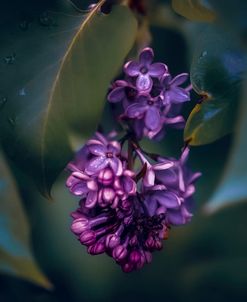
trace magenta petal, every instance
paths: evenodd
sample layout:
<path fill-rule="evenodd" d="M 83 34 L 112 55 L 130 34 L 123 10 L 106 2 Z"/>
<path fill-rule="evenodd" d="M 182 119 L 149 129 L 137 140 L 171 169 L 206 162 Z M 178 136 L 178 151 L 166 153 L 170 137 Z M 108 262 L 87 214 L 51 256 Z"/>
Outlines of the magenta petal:
<path fill-rule="evenodd" d="M 143 179 L 143 182 L 144 186 L 149 187 L 154 186 L 155 178 L 155 174 L 151 167 L 149 168 L 148 169 Z"/>
<path fill-rule="evenodd" d="M 170 81 L 170 85 L 174 86 L 178 86 L 182 84 L 187 80 L 189 75 L 187 73 L 183 73 L 181 74 L 180 74 L 175 77 Z"/>
<path fill-rule="evenodd" d="M 164 75 L 167 71 L 167 66 L 165 64 L 161 63 L 154 63 L 149 66 L 149 70 L 148 72 L 150 76 L 155 77 L 160 77 Z"/>
<path fill-rule="evenodd" d="M 136 190 L 136 184 L 134 180 L 128 177 L 125 177 L 123 181 L 123 184 L 125 192 L 129 194 L 135 194 Z"/>
<path fill-rule="evenodd" d="M 152 63 L 154 56 L 153 50 L 150 48 L 147 48 L 143 49 L 139 56 L 139 62 L 143 65 L 150 65 Z"/>
<path fill-rule="evenodd" d="M 88 187 L 87 189 L 86 183 L 72 176 L 70 176 L 67 181 L 66 184 L 69 189 L 71 193 L 77 196 L 83 195 L 84 194 L 88 192 Z"/>
<path fill-rule="evenodd" d="M 156 198 L 160 205 L 162 205 L 166 207 L 167 208 L 175 208 L 179 207 L 181 203 L 179 198 L 175 193 L 171 192 L 164 192 L 161 191 L 155 194 Z"/>
<path fill-rule="evenodd" d="M 154 165 L 154 170 L 165 170 L 170 168 L 175 165 L 174 164 L 172 161 L 165 161 Z"/>
<path fill-rule="evenodd" d="M 147 108 L 147 107 L 148 106 L 137 103 L 135 103 L 127 107 L 126 113 L 125 113 L 127 117 L 132 118 L 139 118 L 143 117 L 143 115 L 145 112 Z"/>
<path fill-rule="evenodd" d="M 108 101 L 114 103 L 122 101 L 125 97 L 125 88 L 123 87 L 118 87 L 114 89 L 108 94 Z"/>
<path fill-rule="evenodd" d="M 185 121 L 183 117 L 181 116 L 175 116 L 177 117 L 169 118 L 165 118 L 165 123 L 168 124 L 177 124 L 184 123 Z"/>
<path fill-rule="evenodd" d="M 161 124 L 161 120 L 159 110 L 154 106 L 150 106 L 147 111 L 145 117 L 145 123 L 146 127 L 150 129 L 150 130 L 154 130 L 158 128 L 159 128 L 160 124 Z"/>
<path fill-rule="evenodd" d="M 127 62 L 124 67 L 124 70 L 127 75 L 132 76 L 130 77 L 137 76 L 139 74 L 140 66 L 140 64 L 138 62 L 134 61 L 129 61 L 131 62 Z"/>
<path fill-rule="evenodd" d="M 166 93 L 169 95 L 170 102 L 177 104 L 191 100 L 190 99 L 190 94 L 186 90 L 179 87 L 175 87 L 173 88 Z"/>
<path fill-rule="evenodd" d="M 178 225 L 185 224 L 185 219 L 182 214 L 180 210 L 169 210 L 167 213 L 167 219 L 170 224 L 174 225 Z"/>
<path fill-rule="evenodd" d="M 108 161 L 105 157 L 101 156 L 94 158 L 89 162 L 89 163 L 85 170 L 89 175 L 91 175 L 98 172 L 103 169 L 108 165 Z"/>
<path fill-rule="evenodd" d="M 149 75 L 150 74 L 144 74 L 146 75 L 140 74 L 139 75 L 136 82 L 136 86 L 139 91 L 150 91 L 152 87 L 153 82 Z"/>
<path fill-rule="evenodd" d="M 114 153 L 115 154 L 119 154 L 121 150 L 121 144 L 120 146 L 119 142 L 115 141 L 111 141 L 113 142 L 110 142 L 108 146 L 108 150 L 106 151 Z"/>
<path fill-rule="evenodd" d="M 123 168 L 121 160 L 117 158 L 111 158 L 113 159 L 109 159 L 109 163 L 114 173 L 118 176 L 122 175 L 123 171 Z"/>
<path fill-rule="evenodd" d="M 95 205 L 97 201 L 97 192 L 93 191 L 89 192 L 86 199 L 85 206 L 87 208 L 93 208 Z"/>
<path fill-rule="evenodd" d="M 98 156 L 104 156 L 104 155 L 106 152 L 106 147 L 104 145 L 98 144 L 92 144 L 88 146 L 88 148 L 91 154 Z"/>

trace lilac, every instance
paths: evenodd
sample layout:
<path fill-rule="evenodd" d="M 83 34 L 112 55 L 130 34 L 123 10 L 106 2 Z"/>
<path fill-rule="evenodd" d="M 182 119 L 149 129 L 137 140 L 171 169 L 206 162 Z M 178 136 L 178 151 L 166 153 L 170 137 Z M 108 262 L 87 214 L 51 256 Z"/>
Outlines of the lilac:
<path fill-rule="evenodd" d="M 115 82 L 113 87 L 111 91 L 108 95 L 108 98 L 109 102 L 114 103 L 116 103 L 121 102 L 125 110 L 131 103 L 132 103 L 135 101 L 138 95 L 138 91 L 134 85 L 133 84 L 126 81 L 120 80 L 119 80 Z"/>
<path fill-rule="evenodd" d="M 193 198 L 195 191 L 195 182 L 201 173 L 193 173 L 188 167 L 189 148 L 185 147 L 179 159 L 162 157 L 157 154 L 150 154 L 142 148 L 139 142 L 143 137 L 159 140 L 164 137 L 167 127 L 180 128 L 184 126 L 184 119 L 179 113 L 182 103 L 189 101 L 189 88 L 179 87 L 187 80 L 188 75 L 184 73 L 172 78 L 165 64 L 161 63 L 153 63 L 154 54 L 152 48 L 146 48 L 141 51 L 138 61 L 131 61 L 125 64 L 124 69 L 125 76 L 123 80 L 118 80 L 113 83 L 107 97 L 109 102 L 114 103 L 114 107 L 119 114 L 118 119 L 126 132 L 120 140 L 116 140 L 116 132 L 112 132 L 106 136 L 98 132 L 78 151 L 73 161 L 68 164 L 67 170 L 71 172 L 65 184 L 72 194 L 80 198 L 78 209 L 71 214 L 72 219 L 71 230 L 82 245 L 86 246 L 87 252 L 92 255 L 96 255 L 104 253 L 110 257 L 126 272 L 140 269 L 146 264 L 151 263 L 153 252 L 163 249 L 163 240 L 168 238 L 168 232 L 171 227 L 189 222 L 192 216 Z"/>
<path fill-rule="evenodd" d="M 117 207 L 120 200 L 123 207 L 129 207 L 127 200 L 128 197 L 136 194 L 136 184 L 134 180 L 135 173 L 125 168 L 126 165 L 125 158 L 121 156 L 120 144 L 116 141 L 111 141 L 98 133 L 97 134 L 98 140 L 94 139 L 89 140 L 86 146 L 89 154 L 88 161 L 84 165 L 82 170 L 74 164 L 69 164 L 68 168 L 72 173 L 68 178 L 66 184 L 71 193 L 84 199 L 84 204 L 87 209 L 94 208 L 97 203 L 101 207 L 105 207 L 109 206 L 113 208 Z M 106 164 L 102 165 L 101 169 L 95 168 L 95 161 L 101 156 Z M 106 154 L 111 153 L 110 157 Z M 116 168 L 117 166 L 121 168 Z"/>
<path fill-rule="evenodd" d="M 92 139 L 88 141 L 87 145 L 89 152 L 93 156 L 86 166 L 85 171 L 87 174 L 92 175 L 109 166 L 111 167 L 114 172 L 117 176 L 121 175 L 123 170 L 122 163 L 119 158 L 120 150 L 121 150 L 120 145 L 117 141 L 108 141 L 100 134 L 98 133 L 96 134 L 98 139 Z"/>
<path fill-rule="evenodd" d="M 183 128 L 185 124 L 183 117 L 178 113 L 181 109 L 181 104 L 190 100 L 189 89 L 185 89 L 180 87 L 188 78 L 188 74 L 184 73 L 177 75 L 173 80 L 166 65 L 162 63 L 152 63 L 154 56 L 152 48 L 144 48 L 140 53 L 138 61 L 131 61 L 126 63 L 124 67 L 124 71 L 126 75 L 124 79 L 115 81 L 108 95 L 108 101 L 120 105 L 119 109 L 114 112 L 119 114 L 117 119 L 122 121 L 136 137 L 138 141 L 145 137 L 156 140 L 161 140 L 166 133 L 166 127 L 172 127 L 178 129 Z"/>
<path fill-rule="evenodd" d="M 155 170 L 155 181 L 150 183 L 154 185 L 150 188 L 150 185 L 143 181 L 144 189 L 146 192 L 146 198 L 145 203 L 151 215 L 162 213 L 166 213 L 166 222 L 172 225 L 185 224 L 191 219 L 192 215 L 190 211 L 191 203 L 191 197 L 195 191 L 194 182 L 200 177 L 201 173 L 193 173 L 187 168 L 186 163 L 189 153 L 189 149 L 188 147 L 183 150 L 180 160 L 160 158 L 158 163 L 167 163 L 168 160 L 173 161 L 173 165 L 168 168 L 170 169 Z"/>
<path fill-rule="evenodd" d="M 141 91 L 150 91 L 153 83 L 152 78 L 159 78 L 163 76 L 167 71 L 167 67 L 165 64 L 161 63 L 152 63 L 154 56 L 153 50 L 150 48 L 147 48 L 143 49 L 139 56 L 139 60 L 137 61 L 131 61 L 125 64 L 124 69 L 125 72 L 128 76 L 133 77 L 137 77 L 136 84 L 138 90 Z"/>
<path fill-rule="evenodd" d="M 187 73 L 183 73 L 176 76 L 176 77 L 172 79 L 171 75 L 168 74 L 164 76 L 162 80 L 161 79 L 161 84 L 163 88 L 161 95 L 162 100 L 164 105 L 175 104 L 179 104 L 190 100 L 190 96 L 189 91 L 180 87 L 177 86 L 179 86 L 185 82 L 188 78 L 188 74 Z"/>

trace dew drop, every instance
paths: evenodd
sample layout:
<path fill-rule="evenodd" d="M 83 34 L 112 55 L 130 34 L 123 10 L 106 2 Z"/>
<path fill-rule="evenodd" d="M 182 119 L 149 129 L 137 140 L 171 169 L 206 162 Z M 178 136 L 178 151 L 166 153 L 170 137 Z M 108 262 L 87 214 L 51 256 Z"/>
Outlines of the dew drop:
<path fill-rule="evenodd" d="M 14 64 L 16 58 L 16 54 L 14 53 L 10 55 L 4 57 L 3 60 L 5 64 L 10 65 Z"/>
<path fill-rule="evenodd" d="M 25 88 L 21 88 L 18 93 L 20 97 L 21 96 L 26 96 L 26 93 Z"/>
<path fill-rule="evenodd" d="M 19 28 L 24 31 L 25 31 L 29 28 L 30 22 L 26 20 L 22 20 L 19 24 Z"/>
<path fill-rule="evenodd" d="M 2 109 L 5 105 L 7 102 L 7 97 L 5 96 L 0 96 L 0 109 Z"/>
<path fill-rule="evenodd" d="M 55 22 L 53 18 L 46 12 L 44 12 L 40 14 L 39 18 L 39 22 L 41 26 L 48 27 L 55 26 Z"/>
<path fill-rule="evenodd" d="M 201 59 L 207 55 L 207 51 L 203 51 L 200 56 L 200 60 Z"/>
<path fill-rule="evenodd" d="M 8 117 L 8 121 L 11 127 L 15 127 L 16 125 L 16 117 Z"/>

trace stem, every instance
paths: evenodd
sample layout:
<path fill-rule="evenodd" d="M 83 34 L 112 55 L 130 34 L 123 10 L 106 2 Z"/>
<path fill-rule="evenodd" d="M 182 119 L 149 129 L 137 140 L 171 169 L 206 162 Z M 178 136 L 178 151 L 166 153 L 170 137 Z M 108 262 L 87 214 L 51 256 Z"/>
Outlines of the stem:
<path fill-rule="evenodd" d="M 129 139 L 128 142 L 128 169 L 131 170 L 132 170 L 134 165 L 133 156 L 132 157 L 133 153 L 133 145 L 131 139 Z"/>

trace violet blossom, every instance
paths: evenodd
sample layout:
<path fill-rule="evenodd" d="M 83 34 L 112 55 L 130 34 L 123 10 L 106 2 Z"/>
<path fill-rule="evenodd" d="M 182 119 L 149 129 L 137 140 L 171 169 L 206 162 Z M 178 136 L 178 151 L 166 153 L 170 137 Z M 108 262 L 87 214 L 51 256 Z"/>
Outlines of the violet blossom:
<path fill-rule="evenodd" d="M 130 61 L 124 65 L 125 78 L 114 82 L 108 95 L 108 101 L 121 107 L 120 119 L 125 133 L 123 137 L 118 140 L 112 135 L 106 136 L 98 132 L 77 152 L 74 160 L 67 165 L 67 169 L 70 173 L 66 185 L 72 194 L 80 198 L 79 207 L 71 214 L 72 218 L 71 230 L 82 245 L 86 246 L 88 254 L 95 255 L 104 253 L 116 261 L 121 267 L 124 272 L 130 272 L 141 268 L 152 261 L 153 252 L 163 249 L 163 240 L 168 238 L 169 229 L 176 225 L 181 225 L 189 222 L 192 216 L 195 182 L 201 174 L 192 172 L 188 166 L 189 147 L 185 147 L 179 159 L 165 157 L 148 153 L 140 146 L 139 141 L 144 137 L 151 139 L 160 139 L 164 137 L 167 126 L 180 127 L 184 125 L 184 119 L 177 110 L 177 105 L 189 101 L 189 89 L 179 87 L 187 80 L 188 74 L 181 74 L 172 79 L 166 65 L 162 63 L 152 63 L 154 55 L 152 48 L 146 48 L 141 51 L 138 61 Z"/>

